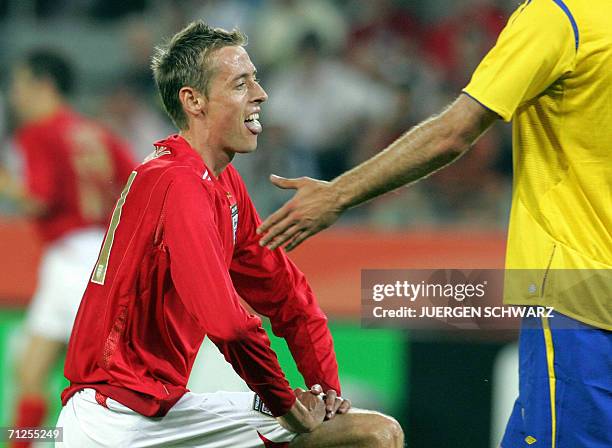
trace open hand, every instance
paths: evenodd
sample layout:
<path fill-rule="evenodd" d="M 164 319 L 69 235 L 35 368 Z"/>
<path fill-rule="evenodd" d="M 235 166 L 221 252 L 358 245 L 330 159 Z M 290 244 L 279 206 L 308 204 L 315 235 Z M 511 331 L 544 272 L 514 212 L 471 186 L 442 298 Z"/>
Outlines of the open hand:
<path fill-rule="evenodd" d="M 333 224 L 343 211 L 339 199 L 339 195 L 330 183 L 306 177 L 294 179 L 288 179 L 273 175 L 269 178 L 273 184 L 283 189 L 293 189 L 297 190 L 296 194 L 278 210 L 267 218 L 257 229 L 257 234 L 264 234 L 259 244 L 273 250 L 285 244 L 285 250 L 290 251 L 306 239 Z"/>

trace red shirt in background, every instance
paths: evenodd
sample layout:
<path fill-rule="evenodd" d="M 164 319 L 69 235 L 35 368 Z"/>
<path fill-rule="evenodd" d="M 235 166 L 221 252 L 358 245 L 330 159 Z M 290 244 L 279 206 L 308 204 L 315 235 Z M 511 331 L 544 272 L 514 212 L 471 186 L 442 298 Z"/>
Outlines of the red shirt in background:
<path fill-rule="evenodd" d="M 51 242 L 74 230 L 91 226 L 105 226 L 110 212 L 124 184 L 135 165 L 128 149 L 120 140 L 102 127 L 67 108 L 63 108 L 50 117 L 43 120 L 24 125 L 16 132 L 16 142 L 24 162 L 25 187 L 29 194 L 45 205 L 46 213 L 35 220 L 36 227 L 45 243 Z"/>
<path fill-rule="evenodd" d="M 273 332 L 286 340 L 307 385 L 321 384 L 325 390 L 332 388 L 340 392 L 336 360 L 327 321 L 303 275 L 281 250 L 273 251 L 260 247 L 256 230 L 260 220 L 237 171 L 230 164 L 216 180 L 201 158 L 182 137 L 176 135 L 157 143 L 157 158 L 143 164 L 132 173 L 115 210 L 100 257 L 81 304 L 70 341 L 64 373 L 72 384 L 61 394 L 64 405 L 77 390 L 90 387 L 146 416 L 164 416 L 184 393 L 193 363 L 204 337 L 208 336 L 253 391 L 257 393 L 275 416 L 284 415 L 294 403 L 295 397 L 280 367 L 259 317 L 249 313 L 240 302 L 241 297 L 257 312 L 270 318 Z"/>

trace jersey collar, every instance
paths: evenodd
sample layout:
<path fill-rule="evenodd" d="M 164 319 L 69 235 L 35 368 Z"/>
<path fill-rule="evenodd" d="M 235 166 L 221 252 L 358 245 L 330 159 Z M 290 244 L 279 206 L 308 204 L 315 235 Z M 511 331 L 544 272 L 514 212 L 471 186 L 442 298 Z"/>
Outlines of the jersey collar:
<path fill-rule="evenodd" d="M 154 145 L 158 154 L 163 155 L 164 152 L 167 151 L 188 164 L 196 170 L 203 180 L 212 181 L 216 180 L 212 171 L 207 167 L 202 158 L 180 134 L 173 134 L 165 139 L 155 142 Z"/>

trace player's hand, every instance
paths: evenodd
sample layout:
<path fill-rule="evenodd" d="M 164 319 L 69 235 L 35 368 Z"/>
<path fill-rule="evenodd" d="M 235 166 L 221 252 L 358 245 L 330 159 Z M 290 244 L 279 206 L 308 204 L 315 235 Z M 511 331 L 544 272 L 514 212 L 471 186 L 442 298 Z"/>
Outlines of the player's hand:
<path fill-rule="evenodd" d="M 273 250 L 284 245 L 286 250 L 290 251 L 306 239 L 333 224 L 344 210 L 339 204 L 339 196 L 330 183 L 306 177 L 295 179 L 288 179 L 277 176 L 271 174 L 270 179 L 273 184 L 282 189 L 293 189 L 297 190 L 296 194 L 278 210 L 267 218 L 257 229 L 257 233 L 264 235 L 259 244 Z"/>
<path fill-rule="evenodd" d="M 298 433 L 310 432 L 323 422 L 325 415 L 325 405 L 321 396 L 313 394 L 309 391 L 305 391 L 298 387 L 294 392 L 297 399 L 292 407 L 286 415 L 276 418 L 282 426 L 291 431 Z"/>
<path fill-rule="evenodd" d="M 323 398 L 326 408 L 326 413 L 325 420 L 329 420 L 335 417 L 336 414 L 343 414 L 348 412 L 351 407 L 351 401 L 338 396 L 335 390 L 331 389 L 324 393 L 322 387 L 317 384 L 311 387 L 310 391 L 312 394 L 319 395 L 323 393 Z"/>

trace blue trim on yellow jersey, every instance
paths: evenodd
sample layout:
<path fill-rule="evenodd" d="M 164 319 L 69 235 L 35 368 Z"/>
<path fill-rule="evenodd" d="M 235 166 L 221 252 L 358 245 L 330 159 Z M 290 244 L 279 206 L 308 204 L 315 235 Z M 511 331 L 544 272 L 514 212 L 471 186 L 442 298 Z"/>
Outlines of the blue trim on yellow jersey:
<path fill-rule="evenodd" d="M 566 4 L 561 0 L 553 0 L 563 11 L 567 16 L 572 26 L 575 38 L 575 49 L 578 50 L 579 44 L 579 32 L 577 24 L 572 14 Z"/>

